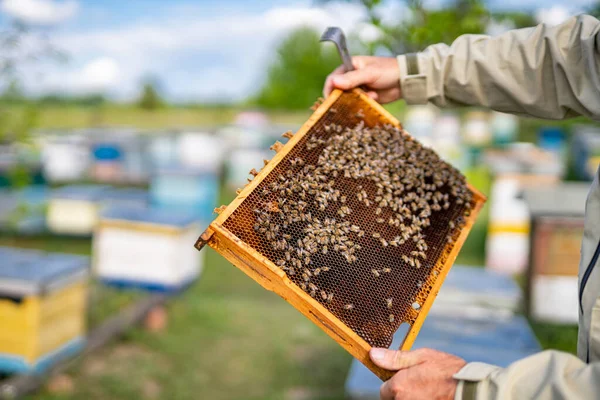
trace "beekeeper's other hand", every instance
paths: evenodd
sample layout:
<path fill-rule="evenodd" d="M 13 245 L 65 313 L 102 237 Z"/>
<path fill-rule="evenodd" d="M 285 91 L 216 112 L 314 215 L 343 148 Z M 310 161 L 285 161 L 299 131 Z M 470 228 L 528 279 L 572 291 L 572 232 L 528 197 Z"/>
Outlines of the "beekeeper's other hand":
<path fill-rule="evenodd" d="M 381 400 L 413 399 L 454 399 L 458 381 L 452 377 L 467 364 L 465 360 L 453 355 L 430 349 L 419 349 L 412 351 L 399 351 L 377 348 L 372 348 L 369 355 L 376 365 L 387 370 L 398 371 L 394 376 L 383 384 L 380 389 Z"/>

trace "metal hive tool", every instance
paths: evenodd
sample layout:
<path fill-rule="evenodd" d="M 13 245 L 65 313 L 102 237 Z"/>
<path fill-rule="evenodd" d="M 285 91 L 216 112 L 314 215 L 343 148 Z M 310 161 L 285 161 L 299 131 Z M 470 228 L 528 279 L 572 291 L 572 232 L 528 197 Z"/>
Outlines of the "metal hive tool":
<path fill-rule="evenodd" d="M 369 361 L 368 352 L 371 346 L 390 347 L 394 333 L 404 322 L 410 326 L 401 348 L 410 349 L 441 285 L 485 200 L 484 196 L 465 182 L 461 174 L 439 159 L 433 151 L 422 146 L 402 129 L 398 121 L 359 89 L 347 92 L 335 91 L 321 104 L 296 134 L 286 133 L 290 140 L 284 145 L 278 142 L 271 148 L 278 152 L 260 171 L 251 171 L 253 178 L 229 205 L 218 209 L 219 215 L 197 241 L 196 246 L 200 250 L 206 243 L 267 289 L 277 293 L 311 320 L 383 380 L 391 376 L 392 372 L 381 370 Z M 415 215 L 423 209 L 412 210 L 409 204 L 420 202 L 417 190 L 409 184 L 391 194 L 381 190 L 382 182 L 398 174 L 431 186 L 433 177 L 426 177 L 419 164 L 424 156 L 435 169 L 458 178 L 452 187 L 438 180 L 436 190 L 442 197 L 428 218 L 430 224 L 405 240 L 406 230 L 395 221 L 398 211 L 390 204 L 405 199 Z M 404 166 L 396 170 L 370 171 L 371 165 L 379 165 L 372 149 L 388 149 L 383 164 Z M 357 145 L 352 143 L 352 130 L 359 124 L 365 124 Z M 322 185 L 315 183 L 310 171 L 317 171 Z M 369 128 L 385 126 L 384 130 L 370 133 Z M 345 164 L 331 162 L 332 158 L 346 159 Z M 359 167 L 365 158 L 371 160 L 369 165 Z M 412 256 L 422 250 L 425 257 Z"/>

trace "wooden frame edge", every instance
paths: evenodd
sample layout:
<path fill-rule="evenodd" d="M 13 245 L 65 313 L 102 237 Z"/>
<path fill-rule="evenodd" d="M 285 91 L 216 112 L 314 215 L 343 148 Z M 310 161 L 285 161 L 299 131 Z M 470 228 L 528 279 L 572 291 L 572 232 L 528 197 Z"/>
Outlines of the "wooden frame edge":
<path fill-rule="evenodd" d="M 339 90 L 334 90 L 316 110 L 311 116 L 301 127 L 285 144 L 282 149 L 278 151 L 275 155 L 259 172 L 242 190 L 236 197 L 218 216 L 214 221 L 221 226 L 232 213 L 237 209 L 250 193 L 254 190 L 294 147 L 306 134 L 323 116 L 329 108 L 340 96 L 343 92 Z"/>
<path fill-rule="evenodd" d="M 480 198 L 476 200 L 475 205 L 471 212 L 471 216 L 466 220 L 466 224 L 460 232 L 460 234 L 449 253 L 440 271 L 438 276 L 428 294 L 425 301 L 420 310 L 417 317 L 409 330 L 400 348 L 402 350 L 410 350 L 436 298 L 446 278 L 466 240 L 479 214 L 485 203 L 485 197 L 476 191 L 475 196 Z"/>
<path fill-rule="evenodd" d="M 214 222 L 209 228 L 213 233 L 207 243 L 210 247 L 216 250 L 231 263 L 266 289 L 275 293 L 289 303 L 322 330 L 349 353 L 357 359 L 383 381 L 387 380 L 393 376 L 395 372 L 382 369 L 378 367 L 370 360 L 369 353 L 371 346 L 357 334 L 348 327 L 332 313 L 291 281 L 283 271 L 277 267 L 267 258 L 248 246 L 227 229 Z"/>

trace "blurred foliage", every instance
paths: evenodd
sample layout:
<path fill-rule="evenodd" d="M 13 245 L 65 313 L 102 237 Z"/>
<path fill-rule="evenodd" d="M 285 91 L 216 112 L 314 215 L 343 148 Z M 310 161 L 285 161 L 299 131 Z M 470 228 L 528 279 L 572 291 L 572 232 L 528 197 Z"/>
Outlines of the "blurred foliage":
<path fill-rule="evenodd" d="M 321 95 L 324 81 L 328 74 L 341 63 L 339 56 L 333 47 L 324 45 L 319 42 L 319 34 L 310 28 L 299 28 L 291 33 L 278 47 L 276 59 L 268 70 L 267 79 L 263 87 L 252 102 L 261 107 L 272 109 L 307 109 Z"/>
<path fill-rule="evenodd" d="M 600 1 L 597 1 L 586 10 L 586 14 L 593 16 L 596 18 L 600 18 Z"/>
<path fill-rule="evenodd" d="M 157 79 L 153 78 L 147 78 L 143 84 L 141 92 L 140 97 L 137 103 L 139 107 L 145 110 L 152 111 L 162 108 L 165 104 L 159 93 L 159 85 Z"/>
<path fill-rule="evenodd" d="M 365 22 L 375 28 L 379 34 L 377 38 L 369 42 L 362 41 L 362 47 L 367 54 L 400 54 L 420 51 L 432 44 L 443 43 L 449 44 L 462 34 L 484 34 L 490 22 L 506 22 L 517 28 L 535 25 L 535 21 L 532 15 L 521 12 L 492 12 L 488 10 L 483 0 L 452 0 L 445 3 L 443 7 L 433 9 L 427 8 L 425 0 L 404 0 L 407 9 L 398 14 L 395 23 L 385 22 L 391 20 L 390 15 L 384 15 L 383 4 L 382 0 L 346 0 L 350 2 L 362 5 L 366 14 Z M 332 0 L 320 0 L 319 3 L 326 3 Z"/>

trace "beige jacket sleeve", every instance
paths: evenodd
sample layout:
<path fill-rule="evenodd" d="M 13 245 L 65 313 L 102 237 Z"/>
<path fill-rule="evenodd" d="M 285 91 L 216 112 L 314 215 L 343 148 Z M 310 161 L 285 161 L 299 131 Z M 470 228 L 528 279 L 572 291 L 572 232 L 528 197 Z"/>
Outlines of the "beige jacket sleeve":
<path fill-rule="evenodd" d="M 518 361 L 506 368 L 502 368 L 482 363 L 469 363 L 454 376 L 459 382 L 454 400 L 481 400 L 496 399 L 507 400 L 540 399 L 544 400 L 565 399 L 573 400 L 586 399 L 600 399 L 600 363 L 587 364 L 571 354 L 548 350 Z"/>
<path fill-rule="evenodd" d="M 581 115 L 600 121 L 600 21 L 590 16 L 583 15 L 569 19 L 559 26 L 549 27 L 545 25 L 511 31 L 496 37 L 481 35 L 462 35 L 450 46 L 439 44 L 431 46 L 416 55 L 417 62 L 413 63 L 410 56 L 399 56 L 401 86 L 404 99 L 409 104 L 422 104 L 430 102 L 442 107 L 457 105 L 481 106 L 513 114 L 551 119 L 560 119 Z"/>

